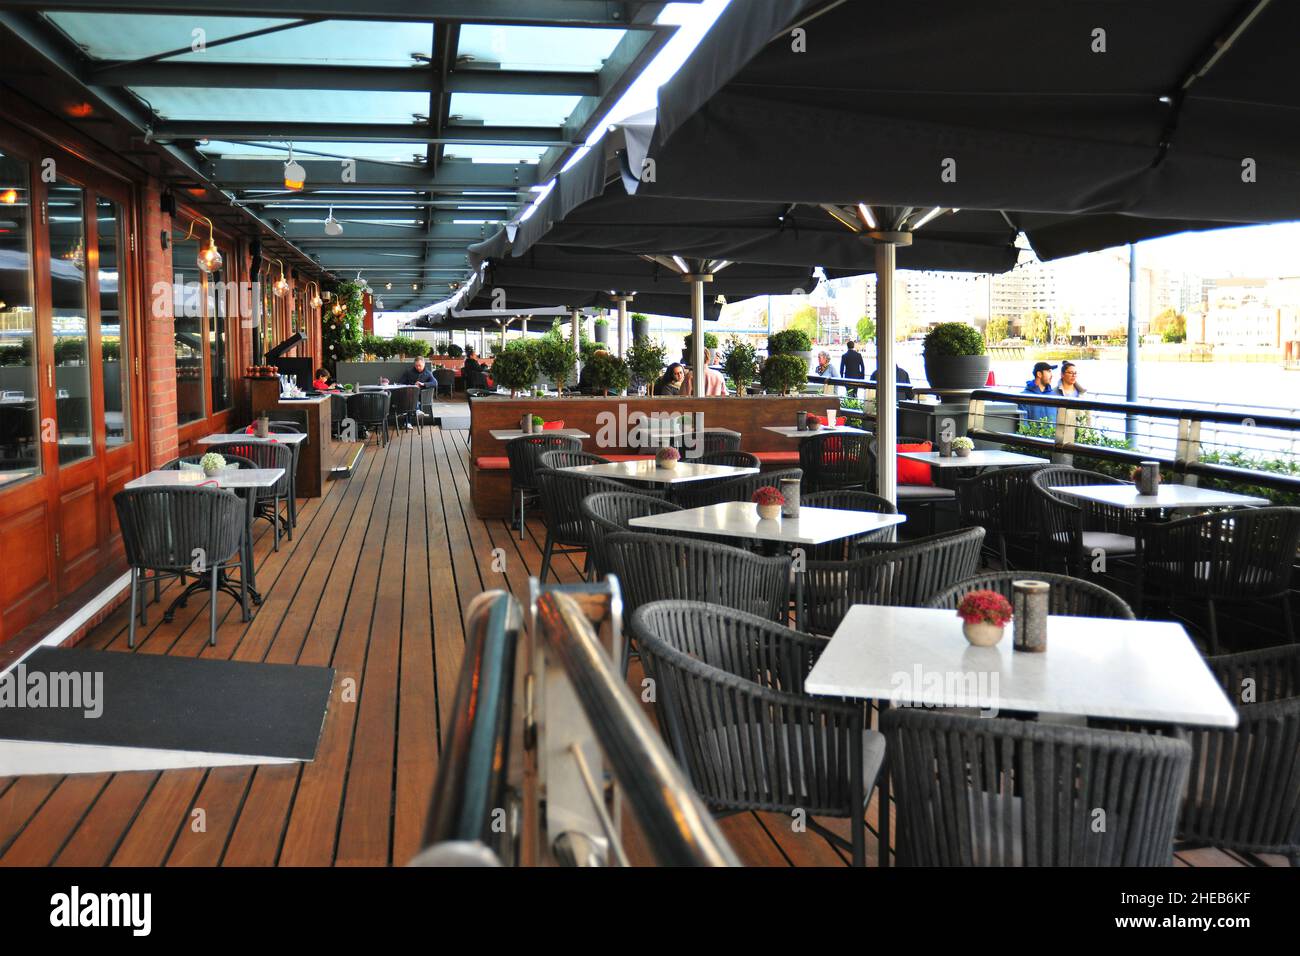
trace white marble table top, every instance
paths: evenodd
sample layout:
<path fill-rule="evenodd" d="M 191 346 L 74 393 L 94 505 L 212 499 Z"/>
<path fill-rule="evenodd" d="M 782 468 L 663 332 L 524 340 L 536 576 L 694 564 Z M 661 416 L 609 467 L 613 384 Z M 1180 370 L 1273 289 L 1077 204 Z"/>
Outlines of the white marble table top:
<path fill-rule="evenodd" d="M 764 426 L 765 430 L 790 438 L 802 439 L 823 434 L 872 434 L 867 431 L 853 426 L 843 425 L 837 425 L 833 426 L 825 425 L 816 430 L 807 429 L 800 430 L 792 426 Z"/>
<path fill-rule="evenodd" d="M 782 517 L 771 519 L 759 519 L 756 506 L 749 502 L 727 502 L 677 511 L 634 518 L 629 521 L 631 527 L 691 534 L 724 535 L 796 545 L 814 545 L 847 538 L 897 525 L 906 521 L 906 515 L 801 506 L 798 518 Z"/>
<path fill-rule="evenodd" d="M 528 433 L 516 428 L 517 429 L 489 429 L 489 434 L 496 440 L 507 441 L 524 436 L 525 434 L 540 435 L 554 435 L 579 438 L 584 440 L 592 437 L 587 433 L 577 428 L 567 428 L 553 429 Z"/>
<path fill-rule="evenodd" d="M 225 471 L 211 478 L 198 471 L 190 469 L 166 469 L 151 471 L 128 482 L 124 487 L 128 489 L 145 488 L 196 486 L 204 482 L 215 481 L 219 487 L 229 489 L 254 488 L 268 488 L 274 486 L 284 474 L 284 469 L 279 468 L 263 469 L 243 469 L 233 468 Z"/>
<path fill-rule="evenodd" d="M 659 484 L 678 484 L 707 479 L 728 478 L 758 473 L 759 469 L 754 467 L 738 467 L 695 463 L 680 461 L 671 469 L 659 468 L 653 459 L 601 463 L 567 467 L 558 470 L 621 480 L 641 481 Z"/>
<path fill-rule="evenodd" d="M 1155 496 L 1141 496 L 1133 483 L 1110 485 L 1052 486 L 1050 490 L 1062 495 L 1132 510 L 1199 507 L 1253 507 L 1271 504 L 1267 499 L 1186 485 L 1161 483 Z"/>
<path fill-rule="evenodd" d="M 804 682 L 807 693 L 888 700 L 894 703 L 1036 712 L 1223 727 L 1235 727 L 1238 715 L 1181 625 L 1174 622 L 1048 616 L 1046 651 L 1035 653 L 1014 651 L 1012 623 L 998 646 L 983 648 L 970 645 L 963 636 L 961 619 L 952 610 L 856 605 L 851 608 Z"/>
<path fill-rule="evenodd" d="M 197 444 L 208 445 L 251 441 L 256 442 L 274 442 L 292 445 L 300 443 L 307 439 L 307 435 L 303 433 L 273 433 L 266 438 L 260 438 L 252 434 L 240 433 L 215 433 L 199 439 Z"/>
<path fill-rule="evenodd" d="M 1040 464 L 1048 464 L 1046 459 L 1009 451 L 993 449 L 973 449 L 967 457 L 950 456 L 942 458 L 938 452 L 900 451 L 897 456 L 927 463 L 938 468 L 962 468 Z"/>

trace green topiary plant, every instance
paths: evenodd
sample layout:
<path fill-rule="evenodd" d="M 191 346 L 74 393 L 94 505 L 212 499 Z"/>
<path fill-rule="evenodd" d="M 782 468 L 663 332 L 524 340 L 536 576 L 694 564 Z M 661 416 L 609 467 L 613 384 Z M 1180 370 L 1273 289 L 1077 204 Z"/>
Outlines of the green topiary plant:
<path fill-rule="evenodd" d="M 719 342 L 716 334 L 707 330 L 704 334 L 704 344 L 706 349 L 714 349 L 718 348 Z M 687 333 L 684 339 L 684 355 L 689 359 L 693 352 L 693 333 Z"/>
<path fill-rule="evenodd" d="M 532 350 L 521 343 L 515 342 L 503 349 L 495 356 L 492 366 L 492 377 L 498 385 L 510 389 L 513 398 L 521 391 L 531 388 L 537 376 L 538 368 Z"/>
<path fill-rule="evenodd" d="M 808 370 L 806 361 L 801 356 L 777 353 L 768 357 L 762 368 L 761 381 L 766 390 L 780 394 L 788 394 L 801 390 L 807 381 Z"/>
<path fill-rule="evenodd" d="M 608 396 L 611 391 L 617 393 L 627 388 L 630 380 L 630 373 L 625 362 L 617 356 L 606 351 L 597 351 L 586 362 L 587 374 L 593 388 Z"/>
<path fill-rule="evenodd" d="M 441 356 L 446 356 L 448 352 L 449 343 L 445 341 L 438 341 L 435 347 L 438 355 Z"/>
<path fill-rule="evenodd" d="M 808 352 L 812 350 L 812 341 L 806 332 L 800 329 L 794 328 L 775 333 L 769 336 L 768 343 L 768 352 L 769 356 Z"/>
<path fill-rule="evenodd" d="M 449 343 L 447 353 L 450 358 L 456 359 L 460 358 L 464 355 L 464 351 L 463 347 L 456 343 Z"/>
<path fill-rule="evenodd" d="M 985 353 L 985 344 L 983 338 L 975 328 L 960 322 L 947 322 L 938 324 L 927 333 L 924 340 L 923 354 L 927 356 L 941 356 L 945 357 L 981 355 Z"/>
<path fill-rule="evenodd" d="M 572 379 L 576 370 L 577 358 L 570 342 L 547 335 L 540 339 L 535 347 L 538 367 L 543 375 L 552 381 L 558 391 L 562 391 L 566 383 Z"/>
<path fill-rule="evenodd" d="M 735 384 L 738 395 L 743 395 L 748 387 L 757 379 L 759 370 L 755 346 L 734 336 L 729 339 L 727 348 L 723 356 L 723 369 Z"/>
<path fill-rule="evenodd" d="M 626 351 L 626 361 L 633 381 L 652 390 L 655 382 L 661 374 L 666 364 L 667 349 L 663 344 L 646 338 L 634 342 Z"/>

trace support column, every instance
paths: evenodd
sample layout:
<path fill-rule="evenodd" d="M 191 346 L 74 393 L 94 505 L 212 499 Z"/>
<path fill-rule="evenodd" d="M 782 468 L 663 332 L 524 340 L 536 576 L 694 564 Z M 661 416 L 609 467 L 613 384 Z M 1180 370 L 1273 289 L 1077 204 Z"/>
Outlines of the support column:
<path fill-rule="evenodd" d="M 526 315 L 521 317 L 521 330 L 522 336 L 526 339 L 528 331 L 528 316 Z"/>
<path fill-rule="evenodd" d="M 577 370 L 580 375 L 582 362 L 580 343 L 580 333 L 581 313 L 581 309 L 571 309 L 571 336 L 574 353 L 577 358 Z"/>
<path fill-rule="evenodd" d="M 713 275 L 705 273 L 691 273 L 683 275 L 683 281 L 691 283 L 692 323 L 692 353 L 690 357 L 693 383 L 693 393 L 695 397 L 703 397 L 705 393 L 704 374 L 705 368 L 704 319 L 704 283 L 713 281 Z"/>
<path fill-rule="evenodd" d="M 1138 280 L 1135 245 L 1130 243 L 1128 248 L 1129 254 L 1129 276 L 1126 357 L 1127 362 L 1126 375 L 1126 402 L 1133 403 L 1137 401 L 1138 385 L 1138 361 L 1139 347 L 1137 314 L 1138 310 L 1137 294 Z M 1137 422 L 1135 416 L 1129 415 L 1126 418 L 1126 438 L 1131 446 L 1136 442 Z"/>
<path fill-rule="evenodd" d="M 627 349 L 630 343 L 630 331 L 628 327 L 628 318 L 627 303 L 632 299 L 631 295 L 622 294 L 612 297 L 617 304 L 617 346 L 619 358 L 625 358 Z"/>
<path fill-rule="evenodd" d="M 897 243 L 881 234 L 879 238 L 873 236 L 876 242 L 875 257 L 877 314 L 876 425 L 877 471 L 877 494 L 897 504 L 897 394 L 896 365 L 894 351 L 894 287 L 896 248 Z"/>

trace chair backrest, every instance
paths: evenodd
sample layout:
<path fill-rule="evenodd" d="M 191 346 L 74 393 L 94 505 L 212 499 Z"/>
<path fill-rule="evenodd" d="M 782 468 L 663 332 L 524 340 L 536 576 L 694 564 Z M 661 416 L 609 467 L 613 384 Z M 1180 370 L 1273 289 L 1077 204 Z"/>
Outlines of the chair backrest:
<path fill-rule="evenodd" d="M 1039 537 L 1055 543 L 1070 543 L 1075 547 L 1079 546 L 1079 535 L 1083 530 L 1102 531 L 1129 534 L 1134 532 L 1134 516 L 1119 509 L 1090 502 L 1085 509 L 1077 499 L 1070 499 L 1050 490 L 1052 487 L 1103 484 L 1126 484 L 1126 482 L 1103 473 L 1061 466 L 1050 466 L 1037 469 L 1028 476 L 1035 499 Z"/>
<path fill-rule="evenodd" d="M 676 756 L 695 789 L 712 807 L 778 810 L 801 808 L 809 813 L 842 815 L 861 810 L 862 710 L 856 705 L 803 695 L 803 681 L 825 645 L 825 640 L 795 631 L 752 614 L 700 602 L 672 600 L 644 604 L 631 615 L 630 628 L 648 672 L 656 682 L 656 710 Z"/>
<path fill-rule="evenodd" d="M 271 421 L 268 426 L 270 432 L 280 434 L 303 434 L 305 431 L 298 423 L 278 421 Z"/>
<path fill-rule="evenodd" d="M 853 604 L 869 604 L 899 606 L 926 606 L 934 596 L 975 573 L 985 532 L 981 527 L 934 535 L 904 543 L 874 542 L 857 547 L 859 556 L 849 560 L 807 561 L 805 576 L 806 622 L 810 631 L 823 634 L 832 634 Z"/>
<path fill-rule="evenodd" d="M 360 424 L 369 425 L 382 424 L 389 414 L 391 399 L 388 391 L 383 390 L 377 391 L 361 391 L 348 397 L 347 402 L 348 416 Z"/>
<path fill-rule="evenodd" d="M 588 541 L 588 523 L 580 505 L 585 497 L 598 492 L 628 492 L 628 486 L 609 479 L 570 472 L 539 468 L 535 474 L 540 493 L 544 520 L 549 534 L 555 543 L 571 546 L 586 546 Z M 663 498 L 662 493 L 652 493 L 652 496 Z"/>
<path fill-rule="evenodd" d="M 1187 595 L 1231 600 L 1281 596 L 1289 591 L 1300 540 L 1300 507 L 1276 506 L 1238 509 L 1183 518 L 1161 524 L 1153 523 L 1146 527 L 1144 561 L 1154 580 L 1176 580 Z"/>
<path fill-rule="evenodd" d="M 816 434 L 799 440 L 800 466 L 804 474 L 805 487 L 813 491 L 831 488 L 856 488 L 864 490 L 872 472 L 873 459 L 869 447 L 874 437 L 863 433 L 832 433 Z"/>
<path fill-rule="evenodd" d="M 417 388 L 399 388 L 391 391 L 390 413 L 403 414 L 409 414 L 415 411 L 418 407 L 421 389 Z"/>
<path fill-rule="evenodd" d="M 972 591 L 979 590 L 996 591 L 1011 601 L 1014 581 L 1028 579 L 1047 582 L 1050 586 L 1049 601 L 1049 614 L 1134 620 L 1135 616 L 1128 603 L 1111 591 L 1093 582 L 1071 576 L 1045 572 L 995 571 L 980 574 L 964 579 L 937 595 L 928 602 L 929 607 L 955 610 L 963 597 Z"/>
<path fill-rule="evenodd" d="M 714 453 L 740 451 L 742 436 L 736 432 L 711 430 L 706 429 L 702 435 L 702 454 L 707 456 Z"/>
<path fill-rule="evenodd" d="M 783 620 L 788 611 L 791 558 L 785 555 L 765 557 L 746 550 L 699 539 L 638 532 L 618 532 L 606 536 L 604 546 L 612 571 L 620 577 L 626 611 L 657 600 L 697 600 L 751 613 L 769 620 Z"/>
<path fill-rule="evenodd" d="M 210 450 L 224 456 L 233 455 L 252 463 L 252 467 L 262 469 L 282 468 L 284 472 L 275 486 L 258 490 L 258 498 L 287 497 L 290 489 L 290 479 L 293 466 L 293 452 L 289 445 L 272 441 L 248 441 L 246 442 L 230 442 L 211 446 Z"/>
<path fill-rule="evenodd" d="M 737 449 L 735 450 L 722 450 L 704 453 L 696 458 L 688 459 L 691 463 L 719 465 L 733 467 L 746 467 L 757 468 L 761 467 L 761 460 L 752 453 Z"/>
<path fill-rule="evenodd" d="M 191 571 L 199 559 L 208 567 L 226 561 L 240 549 L 244 538 L 246 509 L 243 501 L 235 493 L 214 487 L 159 487 L 122 490 L 113 497 L 128 562 L 132 567 L 154 570 Z"/>
<path fill-rule="evenodd" d="M 801 506 L 858 511 L 882 514 L 897 514 L 897 509 L 894 503 L 881 496 L 857 489 L 841 488 L 801 494 Z M 843 560 L 854 556 L 853 548 L 861 542 L 891 539 L 893 528 L 866 533 L 858 538 L 847 538 L 806 547 L 805 552 L 808 560 Z"/>
<path fill-rule="evenodd" d="M 750 501 L 755 490 L 768 485 L 778 487 L 781 480 L 787 478 L 801 480 L 804 472 L 795 468 L 764 473 L 745 475 L 726 480 L 690 483 L 675 494 L 675 500 L 685 508 L 696 507 L 729 501 Z"/>
<path fill-rule="evenodd" d="M 979 525 L 991 534 L 1026 534 L 1037 530 L 1038 503 L 1032 489 L 1031 476 L 1046 466 L 1033 464 L 992 469 L 967 479 L 957 479 L 956 488 L 960 520 L 965 525 Z"/>
<path fill-rule="evenodd" d="M 159 466 L 158 470 L 178 470 L 182 464 L 191 465 L 200 465 L 204 454 L 194 454 L 174 459 Z M 232 466 L 236 468 L 255 468 L 259 467 L 255 462 L 232 452 L 219 452 L 225 460 L 228 467 Z"/>
<path fill-rule="evenodd" d="M 1171 865 L 1175 828 L 1191 759 L 1190 743 L 1181 738 L 1071 727 L 1057 724 L 932 713 L 918 708 L 892 708 L 881 714 L 880 725 L 886 736 L 898 810 L 897 857 L 901 866 L 1165 866 Z"/>
<path fill-rule="evenodd" d="M 434 375 L 438 385 L 439 389 L 445 389 L 449 391 L 454 388 L 455 378 L 455 372 L 447 368 L 442 367 L 434 369 Z"/>
<path fill-rule="evenodd" d="M 629 523 L 632 518 L 652 515 L 681 510 L 678 506 L 658 497 L 636 493 L 629 491 L 603 491 L 590 494 L 580 501 L 580 508 L 587 522 L 588 534 L 588 543 L 598 576 L 602 577 L 610 571 L 610 563 L 604 549 L 604 542 L 607 535 L 624 531 L 633 530 Z"/>
<path fill-rule="evenodd" d="M 554 450 L 581 451 L 581 440 L 573 436 L 557 435 L 548 435 L 544 433 L 520 436 L 506 442 L 506 452 L 510 467 L 511 482 L 514 489 L 533 489 L 537 487 L 535 473 L 541 466 L 538 458 L 542 453 Z"/>
<path fill-rule="evenodd" d="M 610 459 L 594 454 L 579 450 L 561 450 L 543 451 L 538 457 L 539 466 L 551 469 L 556 469 L 594 464 L 601 464 L 608 463 Z"/>

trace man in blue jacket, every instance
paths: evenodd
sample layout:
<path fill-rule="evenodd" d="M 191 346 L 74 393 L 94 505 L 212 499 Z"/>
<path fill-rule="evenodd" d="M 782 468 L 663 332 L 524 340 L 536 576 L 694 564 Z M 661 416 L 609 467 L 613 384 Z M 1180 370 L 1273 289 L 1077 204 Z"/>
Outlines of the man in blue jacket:
<path fill-rule="evenodd" d="M 1040 361 L 1033 366 L 1033 378 L 1027 382 L 1023 392 L 1030 394 L 1040 394 L 1049 395 L 1053 393 L 1052 380 L 1052 372 L 1056 369 L 1055 365 Z M 1019 405 L 1020 409 L 1024 412 L 1024 422 L 1046 421 L 1054 425 L 1056 421 L 1056 408 L 1037 405 Z"/>

